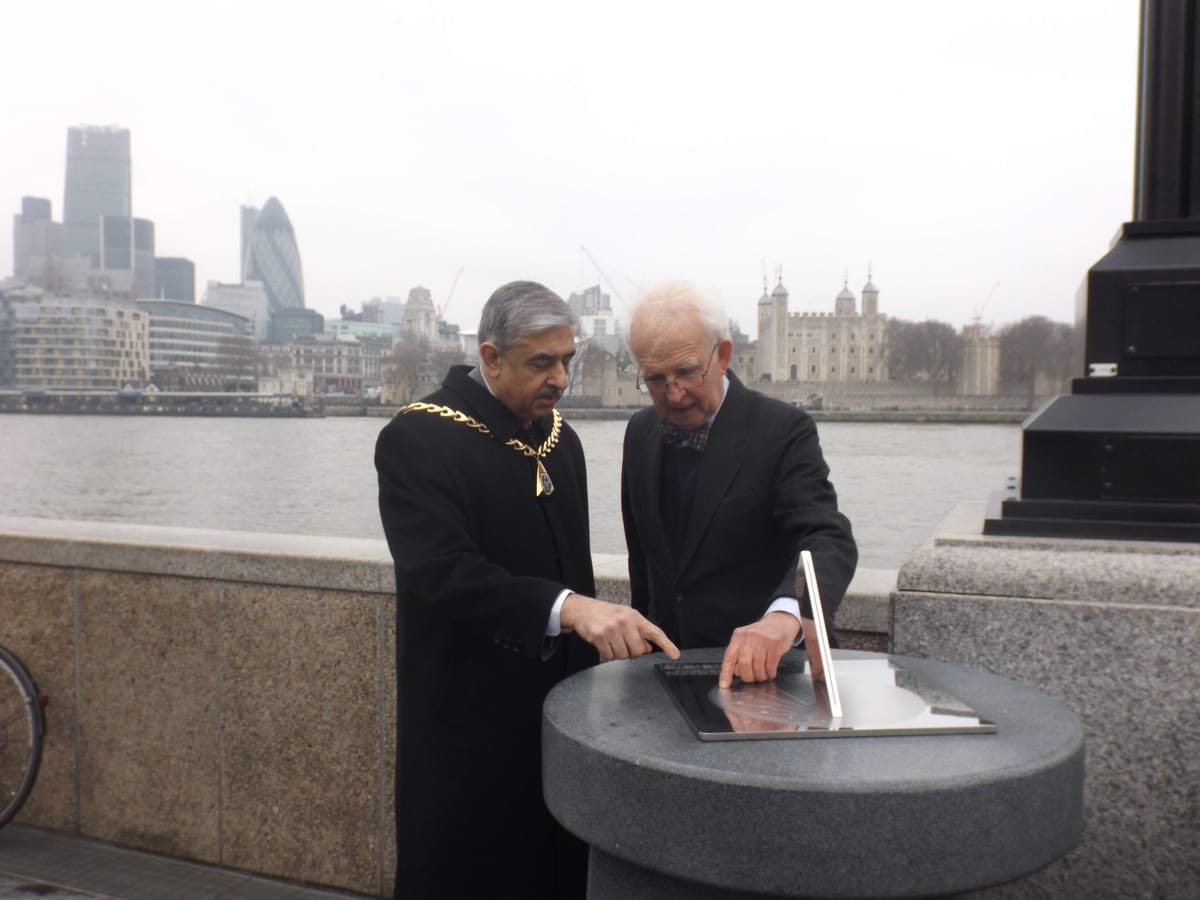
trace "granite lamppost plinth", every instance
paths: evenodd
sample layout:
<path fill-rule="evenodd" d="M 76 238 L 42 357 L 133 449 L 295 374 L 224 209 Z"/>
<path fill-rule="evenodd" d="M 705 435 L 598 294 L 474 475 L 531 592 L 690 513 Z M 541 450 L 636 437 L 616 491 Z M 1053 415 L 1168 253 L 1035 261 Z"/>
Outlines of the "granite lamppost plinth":
<path fill-rule="evenodd" d="M 1135 222 L 1126 224 L 1112 251 L 1091 268 L 1080 300 L 1085 319 L 1087 375 L 1025 423 L 1021 491 L 985 513 L 984 503 L 962 504 L 901 567 L 892 597 L 889 648 L 892 653 L 929 658 L 992 672 L 1040 689 L 1069 707 L 1083 722 L 1087 745 L 1084 837 L 1077 849 L 1016 885 L 989 889 L 988 898 L 1073 897 L 1194 897 L 1200 880 L 1200 830 L 1196 828 L 1200 778 L 1200 715 L 1200 541 L 1200 384 L 1200 173 L 1195 116 L 1197 8 L 1196 0 L 1150 1 L 1142 6 L 1141 65 Z"/>
<path fill-rule="evenodd" d="M 1077 298 L 1077 326 L 1083 338 L 1084 376 L 1074 379 L 1071 393 L 1055 398 L 1024 423 L 1020 488 L 998 496 L 983 525 L 986 534 L 1200 541 L 1200 305 L 1200 57 L 1197 53 L 1200 24 L 1197 0 L 1145 0 L 1142 5 L 1134 220 L 1124 224 L 1110 251 L 1091 268 Z"/>

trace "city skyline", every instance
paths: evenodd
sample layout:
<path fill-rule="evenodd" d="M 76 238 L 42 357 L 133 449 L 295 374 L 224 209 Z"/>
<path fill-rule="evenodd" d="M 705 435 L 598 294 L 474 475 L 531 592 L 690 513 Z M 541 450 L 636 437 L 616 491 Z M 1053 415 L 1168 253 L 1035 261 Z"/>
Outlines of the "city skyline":
<path fill-rule="evenodd" d="M 612 296 L 618 318 L 638 285 L 684 277 L 717 294 L 746 333 L 756 334 L 755 303 L 780 266 L 796 311 L 831 311 L 844 277 L 857 296 L 871 271 L 887 316 L 964 324 L 977 315 L 1000 324 L 1036 314 L 1073 322 L 1075 290 L 1131 210 L 1137 47 L 1137 3 L 1015 3 L 987 11 L 968 4 L 847 2 L 829 10 L 773 3 L 750 4 L 733 19 L 696 6 L 612 6 L 591 20 L 554 5 L 468 6 L 469 14 L 349 2 L 334 21 L 270 3 L 208 5 L 170 20 L 214 53 L 185 61 L 120 22 L 166 27 L 167 13 L 152 5 L 120 0 L 102 10 L 66 2 L 77 28 L 49 28 L 64 13 L 24 5 L 15 12 L 14 32 L 26 36 L 0 64 L 9 81 L 35 70 L 31 99 L 14 110 L 0 168 L 0 197 L 9 223 L 24 196 L 47 197 L 62 221 L 66 128 L 91 123 L 130 129 L 134 215 L 156 222 L 158 255 L 194 260 L 197 285 L 239 279 L 239 209 L 277 196 L 287 208 L 303 258 L 306 306 L 336 319 L 338 307 L 427 287 L 446 316 L 470 331 L 489 292 L 505 279 L 535 277 L 565 296 L 597 283 Z M 12 235 L 0 242 L 0 275 L 12 273 Z M 30 36 L 54 34 L 53 48 Z"/>

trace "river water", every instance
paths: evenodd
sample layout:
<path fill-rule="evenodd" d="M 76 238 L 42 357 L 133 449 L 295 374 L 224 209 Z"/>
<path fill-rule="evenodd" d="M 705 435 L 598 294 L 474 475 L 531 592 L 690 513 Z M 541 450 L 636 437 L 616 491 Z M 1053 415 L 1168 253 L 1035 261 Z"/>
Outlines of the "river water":
<path fill-rule="evenodd" d="M 0 515 L 46 517 L 237 530 L 380 538 L 373 459 L 374 439 L 386 420 L 374 418 L 289 419 L 26 415 L 0 415 Z M 943 517 L 961 500 L 982 500 L 1020 472 L 1020 428 L 1016 425 L 822 422 L 817 426 L 842 510 L 850 517 L 860 546 L 860 567 L 897 569 L 913 549 L 933 534 Z M 573 421 L 582 440 L 588 464 L 593 552 L 624 553 L 618 487 L 624 421 Z"/>

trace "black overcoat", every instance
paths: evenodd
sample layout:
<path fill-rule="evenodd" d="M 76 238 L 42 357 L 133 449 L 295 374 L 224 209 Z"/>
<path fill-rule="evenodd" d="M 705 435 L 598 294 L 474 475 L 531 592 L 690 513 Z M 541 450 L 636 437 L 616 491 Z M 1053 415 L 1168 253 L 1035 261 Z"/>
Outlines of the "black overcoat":
<path fill-rule="evenodd" d="M 489 435 L 468 423 L 420 410 L 397 415 L 381 431 L 376 448 L 382 524 L 395 565 L 397 600 L 398 733 L 396 799 L 398 857 L 397 896 L 567 896 L 583 886 L 586 852 L 552 820 L 541 797 L 541 706 L 547 692 L 559 679 L 597 660 L 593 650 L 573 635 L 548 640 L 544 634 L 552 605 L 564 587 L 594 597 L 584 459 L 578 436 L 564 423 L 557 444 L 543 460 L 555 487 L 551 496 L 535 497 L 535 461 L 503 443 L 513 436 L 537 447 L 551 431 L 551 416 L 534 423 L 533 433 L 521 429 L 521 422 L 463 367 L 452 367 L 441 388 L 424 401 L 461 412 L 489 430 Z"/>
<path fill-rule="evenodd" d="M 697 472 L 691 512 L 678 556 L 673 552 L 660 515 L 663 449 L 660 418 L 652 408 L 638 412 L 630 420 L 625 434 L 622 471 L 622 509 L 627 542 L 632 605 L 661 627 L 682 648 L 727 646 L 734 628 L 759 620 L 778 596 L 804 597 L 797 586 L 799 550 L 812 551 L 828 628 L 856 569 L 857 549 L 848 519 L 840 512 L 812 418 L 803 410 L 749 389 L 730 371 L 730 384 L 710 432 Z"/>

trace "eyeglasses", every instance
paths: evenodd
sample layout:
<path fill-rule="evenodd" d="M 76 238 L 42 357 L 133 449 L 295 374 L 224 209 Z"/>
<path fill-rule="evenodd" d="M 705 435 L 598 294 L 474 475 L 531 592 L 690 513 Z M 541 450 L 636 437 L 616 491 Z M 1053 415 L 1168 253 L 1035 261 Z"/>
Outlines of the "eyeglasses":
<path fill-rule="evenodd" d="M 697 366 L 683 368 L 676 371 L 673 377 L 660 374 L 643 375 L 639 374 L 637 380 L 637 388 L 643 394 L 663 394 L 672 384 L 683 390 L 693 390 L 703 383 L 711 366 L 715 352 L 720 341 L 713 345 L 707 366 L 702 370 Z"/>

